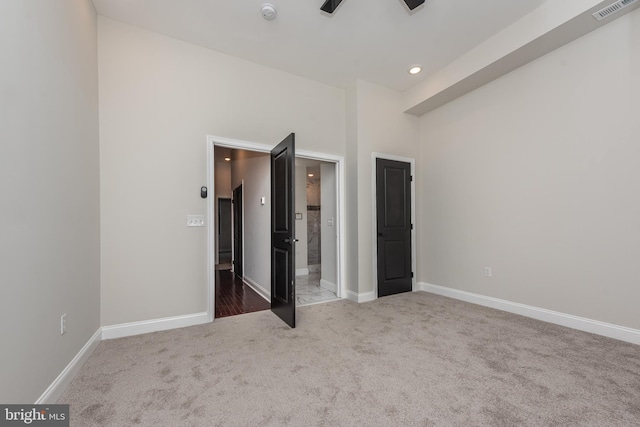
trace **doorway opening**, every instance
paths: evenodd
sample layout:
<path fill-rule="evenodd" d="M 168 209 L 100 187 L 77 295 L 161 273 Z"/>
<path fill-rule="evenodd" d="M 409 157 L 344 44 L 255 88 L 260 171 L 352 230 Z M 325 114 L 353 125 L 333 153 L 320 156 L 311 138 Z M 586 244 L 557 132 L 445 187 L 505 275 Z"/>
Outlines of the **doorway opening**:
<path fill-rule="evenodd" d="M 335 224 L 336 208 L 335 163 L 312 159 L 296 158 L 295 165 L 296 192 L 295 199 L 295 231 L 298 241 L 296 245 L 296 302 L 299 306 L 319 303 L 338 299 L 337 294 L 336 262 L 337 236 Z"/>
<path fill-rule="evenodd" d="M 209 293 L 208 307 L 210 319 L 224 316 L 219 309 L 228 304 L 235 305 L 237 309 L 228 311 L 230 315 L 269 309 L 271 300 L 270 257 L 271 245 L 270 226 L 271 198 L 269 161 L 271 146 L 210 136 L 207 140 L 208 164 L 208 184 L 211 196 L 208 201 Z M 344 270 L 344 239 L 342 235 L 344 213 L 344 161 L 342 157 L 300 150 L 296 150 L 295 168 L 296 192 L 295 202 L 296 264 L 296 294 L 303 296 L 296 299 L 296 306 L 340 298 L 346 296 Z M 232 199 L 232 263 L 225 263 L 220 237 L 224 219 L 220 217 L 220 205 L 224 206 L 224 199 Z M 236 295 L 232 299 L 220 294 L 223 287 L 231 287 Z M 307 185 L 317 192 L 317 200 L 307 194 Z M 242 237 L 236 242 L 236 229 L 242 229 Z M 314 292 L 325 297 L 319 300 L 318 295 L 305 296 Z M 236 209 L 235 199 L 240 201 L 241 209 Z M 234 194 L 240 185 L 242 196 Z M 318 184 L 306 181 L 316 177 Z"/>
<path fill-rule="evenodd" d="M 215 177 L 212 195 L 218 206 L 214 211 L 214 227 L 220 235 L 230 236 L 229 259 L 224 259 L 224 239 L 218 238 L 214 245 L 217 256 L 213 278 L 214 318 L 224 317 L 270 309 L 270 302 L 267 291 L 261 284 L 268 283 L 269 277 L 254 273 L 269 267 L 268 256 L 256 256 L 257 249 L 266 248 L 270 241 L 268 233 L 269 220 L 263 218 L 266 211 L 261 205 L 255 203 L 256 194 L 261 194 L 269 189 L 268 178 L 270 172 L 269 155 L 262 153 L 255 153 L 243 150 L 234 150 L 223 147 L 214 147 L 213 154 Z M 220 214 L 224 209 L 230 213 L 230 221 Z M 225 209 L 227 199 L 231 206 Z M 248 266 L 245 260 L 251 261 Z"/>

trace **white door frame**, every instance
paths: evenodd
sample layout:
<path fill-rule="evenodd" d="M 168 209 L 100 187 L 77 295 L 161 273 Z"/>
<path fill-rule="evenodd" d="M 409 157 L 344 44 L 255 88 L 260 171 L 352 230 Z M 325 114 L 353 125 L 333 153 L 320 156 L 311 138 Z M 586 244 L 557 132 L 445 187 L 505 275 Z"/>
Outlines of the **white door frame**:
<path fill-rule="evenodd" d="M 373 267 L 373 274 L 376 298 L 378 298 L 377 256 L 377 176 L 376 177 L 377 168 L 376 159 L 382 159 L 398 161 L 410 164 L 411 176 L 411 223 L 413 227 L 411 231 L 411 266 L 413 274 L 412 281 L 412 291 L 417 291 L 416 272 L 416 236 L 415 205 L 416 201 L 415 196 L 415 163 L 415 159 L 411 158 L 381 153 L 373 152 L 372 155 L 372 212 L 373 220 L 372 231 L 373 241 L 376 243 L 372 245 Z"/>
<path fill-rule="evenodd" d="M 207 186 L 209 194 L 207 202 L 207 279 L 208 283 L 207 290 L 207 311 L 209 323 L 214 320 L 215 298 L 215 179 L 214 146 L 268 153 L 275 147 L 265 144 L 232 139 L 207 134 L 206 140 L 207 150 Z M 336 181 L 337 233 L 338 237 L 337 246 L 337 278 L 336 295 L 340 298 L 346 298 L 346 247 L 344 231 L 346 216 L 345 202 L 344 163 L 344 157 L 330 154 L 296 149 L 296 157 L 332 163 L 336 164 Z"/>

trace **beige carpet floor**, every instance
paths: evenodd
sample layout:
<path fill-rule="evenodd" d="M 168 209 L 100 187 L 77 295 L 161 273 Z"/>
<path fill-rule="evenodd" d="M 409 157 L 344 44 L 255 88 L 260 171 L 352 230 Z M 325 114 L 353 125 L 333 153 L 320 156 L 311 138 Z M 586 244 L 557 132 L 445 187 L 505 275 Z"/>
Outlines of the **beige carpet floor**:
<path fill-rule="evenodd" d="M 211 324 L 102 342 L 58 402 L 70 404 L 72 426 L 507 426 L 640 426 L 640 346 L 581 332 L 423 292 L 391 296 L 360 305 L 344 300 L 298 308 L 298 328 L 291 330 L 269 311 L 220 319 Z"/>

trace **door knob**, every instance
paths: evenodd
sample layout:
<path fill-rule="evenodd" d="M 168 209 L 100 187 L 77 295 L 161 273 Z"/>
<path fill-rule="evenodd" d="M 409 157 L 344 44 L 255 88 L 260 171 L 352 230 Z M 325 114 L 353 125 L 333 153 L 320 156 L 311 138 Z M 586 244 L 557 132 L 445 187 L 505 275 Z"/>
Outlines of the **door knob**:
<path fill-rule="evenodd" d="M 283 239 L 283 242 L 288 243 L 294 243 L 299 241 L 298 239 L 294 239 L 287 238 Z"/>

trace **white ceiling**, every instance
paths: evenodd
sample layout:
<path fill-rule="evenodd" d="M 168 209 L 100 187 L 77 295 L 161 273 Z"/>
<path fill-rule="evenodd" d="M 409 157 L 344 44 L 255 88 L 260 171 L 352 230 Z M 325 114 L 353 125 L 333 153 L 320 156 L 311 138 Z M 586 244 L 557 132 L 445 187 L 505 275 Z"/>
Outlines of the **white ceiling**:
<path fill-rule="evenodd" d="M 427 0 L 425 4 L 410 13 L 402 0 L 344 0 L 332 16 L 319 10 L 323 0 L 93 0 L 99 14 L 152 31 L 304 77 L 339 87 L 346 87 L 357 78 L 400 91 L 410 88 L 547 1 L 545 0 Z M 264 2 L 272 3 L 278 10 L 277 18 L 270 22 L 263 19 L 260 10 Z M 424 70 L 419 76 L 410 76 L 406 70 L 413 64 L 423 64 Z"/>

